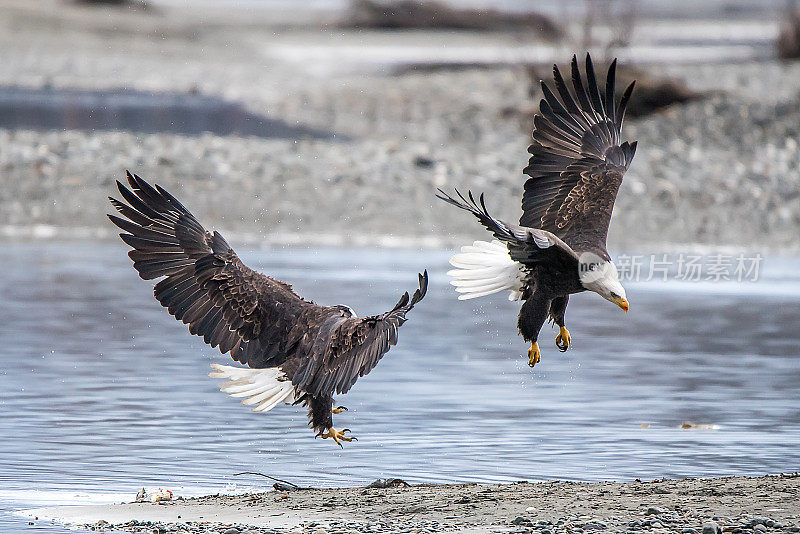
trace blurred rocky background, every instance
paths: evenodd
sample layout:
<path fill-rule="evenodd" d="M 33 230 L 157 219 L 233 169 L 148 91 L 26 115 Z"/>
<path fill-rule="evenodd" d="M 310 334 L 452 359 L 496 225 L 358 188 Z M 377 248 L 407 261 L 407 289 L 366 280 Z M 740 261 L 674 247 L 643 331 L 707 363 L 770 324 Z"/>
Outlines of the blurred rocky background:
<path fill-rule="evenodd" d="M 434 199 L 436 187 L 486 191 L 488 205 L 499 218 L 517 220 L 532 118 L 540 98 L 539 79 L 550 80 L 553 62 L 563 66 L 573 54 L 590 50 L 599 65 L 620 57 L 620 81 L 639 80 L 624 134 L 640 144 L 618 199 L 609 240 L 619 250 L 707 245 L 783 253 L 797 252 L 800 224 L 800 16 L 793 2 L 604 0 L 571 0 L 532 2 L 310 1 L 301 8 L 289 1 L 222 2 L 135 0 L 0 0 L 0 174 L 0 234 L 9 239 L 106 237 L 115 233 L 104 216 L 115 182 L 127 168 L 172 190 L 209 227 L 219 228 L 232 242 L 444 246 L 486 236 L 468 217 Z"/>

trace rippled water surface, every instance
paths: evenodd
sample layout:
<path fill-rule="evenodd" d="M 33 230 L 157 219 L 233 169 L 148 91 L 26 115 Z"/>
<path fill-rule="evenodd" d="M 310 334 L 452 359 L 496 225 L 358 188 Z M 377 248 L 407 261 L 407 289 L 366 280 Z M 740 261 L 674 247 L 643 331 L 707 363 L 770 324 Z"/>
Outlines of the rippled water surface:
<path fill-rule="evenodd" d="M 0 529 L 26 524 L 5 512 L 56 503 L 130 499 L 140 486 L 164 486 L 188 495 L 262 485 L 261 481 L 232 476 L 238 471 L 257 471 L 309 485 L 357 485 L 385 476 L 400 476 L 411 482 L 492 482 L 551 479 L 594 480 L 770 473 L 795 470 L 800 462 L 800 261 L 771 259 L 764 263 L 765 280 L 747 284 L 642 283 L 629 285 L 630 313 L 626 315 L 594 294 L 573 297 L 567 315 L 574 348 L 561 355 L 552 344 L 555 333 L 546 326 L 542 333 L 543 360 L 533 371 L 526 364 L 526 347 L 515 328 L 518 306 L 499 295 L 468 302 L 457 301 L 444 276 L 448 253 L 395 250 L 282 249 L 240 253 L 246 263 L 294 284 L 300 294 L 324 304 L 348 303 L 361 315 L 382 312 L 416 282 L 416 272 L 427 267 L 432 274 L 430 293 L 400 332 L 400 344 L 341 401 L 351 411 L 335 417 L 338 426 L 350 427 L 359 440 L 340 449 L 329 441 L 315 440 L 301 408 L 281 405 L 266 415 L 254 414 L 220 392 L 207 374 L 210 363 L 227 361 L 165 312 L 152 297 L 152 285 L 137 278 L 121 244 L 5 244 L 0 249 Z M 718 430 L 680 430 L 683 421 L 719 425 Z M 32 528 L 58 532 L 58 528 L 38 524 Z"/>

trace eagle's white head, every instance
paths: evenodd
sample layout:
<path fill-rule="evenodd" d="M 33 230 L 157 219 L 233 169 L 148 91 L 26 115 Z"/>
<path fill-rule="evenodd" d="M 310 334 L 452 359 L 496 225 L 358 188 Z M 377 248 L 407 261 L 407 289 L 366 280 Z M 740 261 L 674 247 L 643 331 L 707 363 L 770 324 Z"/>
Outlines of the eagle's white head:
<path fill-rule="evenodd" d="M 602 258 L 590 252 L 582 253 L 579 259 L 579 274 L 581 283 L 585 288 L 598 294 L 607 300 L 617 305 L 627 313 L 629 306 L 624 288 L 620 282 L 617 268 L 613 262 Z"/>

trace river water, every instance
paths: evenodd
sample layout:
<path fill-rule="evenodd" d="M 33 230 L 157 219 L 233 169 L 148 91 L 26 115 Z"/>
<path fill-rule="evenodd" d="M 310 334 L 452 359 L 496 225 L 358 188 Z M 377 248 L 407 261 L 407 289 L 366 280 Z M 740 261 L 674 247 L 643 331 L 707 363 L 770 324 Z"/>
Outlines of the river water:
<path fill-rule="evenodd" d="M 563 355 L 552 345 L 555 334 L 547 325 L 542 333 L 543 361 L 533 370 L 526 365 L 526 346 L 515 330 L 518 306 L 499 295 L 466 302 L 458 301 L 445 276 L 449 251 L 302 249 L 241 250 L 240 256 L 250 265 L 294 284 L 297 292 L 322 304 L 348 304 L 362 316 L 388 310 L 403 291 L 415 288 L 417 270 L 430 269 L 430 292 L 400 331 L 400 343 L 340 401 L 351 409 L 334 419 L 360 439 L 340 449 L 329 440 L 315 440 L 301 408 L 281 405 L 265 415 L 255 414 L 218 391 L 208 374 L 209 364 L 227 359 L 186 332 L 152 297 L 152 285 L 137 278 L 121 244 L 65 243 L 2 244 L 0 251 L 0 531 L 21 528 L 27 521 L 9 512 L 50 505 L 130 501 L 140 487 L 165 487 L 183 495 L 268 488 L 267 480 L 233 476 L 239 471 L 257 471 L 307 486 L 365 485 L 378 477 L 397 476 L 412 482 L 498 482 L 557 479 L 592 481 L 668 477 L 763 474 L 798 470 L 800 453 L 800 260 L 767 258 L 760 282 L 734 283 L 643 282 L 627 284 L 631 310 L 627 315 L 594 294 L 574 296 L 566 315 L 574 347 Z M 681 430 L 684 421 L 715 426 L 711 429 Z M 62 533 L 59 526 L 35 524 L 30 530 Z"/>

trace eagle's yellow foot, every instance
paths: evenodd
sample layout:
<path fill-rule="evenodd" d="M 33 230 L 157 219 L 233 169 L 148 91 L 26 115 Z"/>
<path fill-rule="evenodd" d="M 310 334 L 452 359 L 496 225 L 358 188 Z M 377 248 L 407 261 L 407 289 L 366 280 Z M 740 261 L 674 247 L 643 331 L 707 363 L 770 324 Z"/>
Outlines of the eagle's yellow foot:
<path fill-rule="evenodd" d="M 343 448 L 341 441 L 351 442 L 352 441 L 359 441 L 354 437 L 346 437 L 344 432 L 350 432 L 349 428 L 338 431 L 331 427 L 326 432 L 318 434 L 318 436 L 324 438 L 322 439 L 332 438 L 339 446 Z"/>
<path fill-rule="evenodd" d="M 559 350 L 563 352 L 567 350 L 571 343 L 571 338 L 570 334 L 568 330 L 565 326 L 561 326 L 560 331 L 555 340 L 555 343 Z"/>
<path fill-rule="evenodd" d="M 537 342 L 533 342 L 528 352 L 529 360 L 529 366 L 533 367 L 540 361 L 541 357 L 541 353 Z"/>
<path fill-rule="evenodd" d="M 332 413 L 335 414 L 339 414 L 343 411 L 348 411 L 348 408 L 347 408 L 343 406 L 340 406 L 332 410 Z"/>

